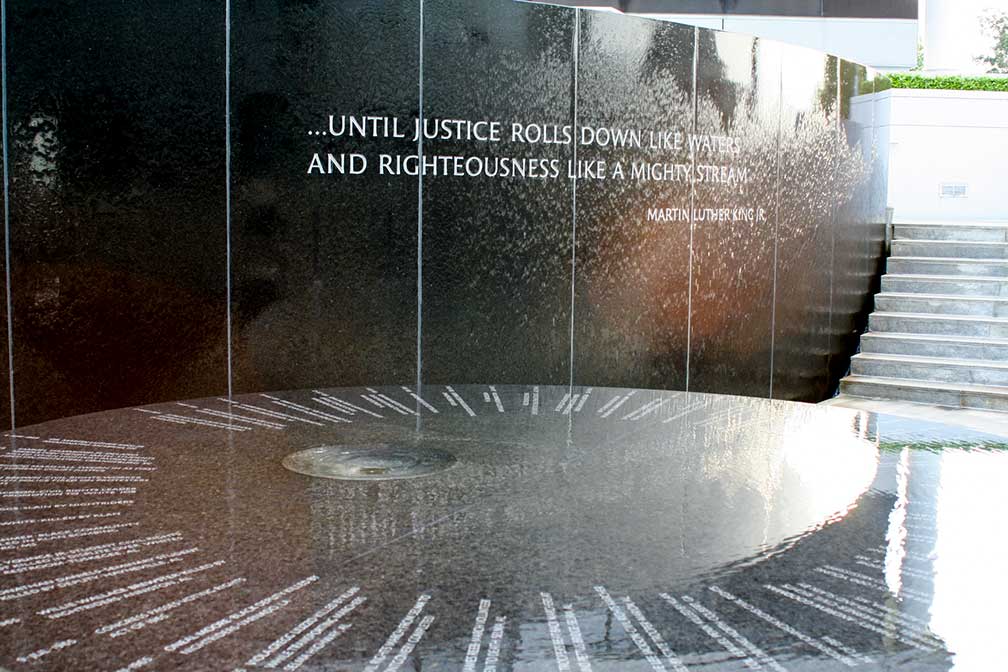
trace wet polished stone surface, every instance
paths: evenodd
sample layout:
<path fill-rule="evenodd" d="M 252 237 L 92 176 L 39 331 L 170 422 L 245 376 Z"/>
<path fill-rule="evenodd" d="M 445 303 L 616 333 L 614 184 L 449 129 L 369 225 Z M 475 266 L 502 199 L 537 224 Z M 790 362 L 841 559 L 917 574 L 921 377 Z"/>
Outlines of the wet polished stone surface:
<path fill-rule="evenodd" d="M 428 476 L 450 468 L 458 461 L 451 453 L 414 442 L 400 446 L 385 444 L 345 445 L 323 446 L 295 452 L 285 457 L 282 463 L 289 470 L 309 476 L 342 480 L 392 480 Z"/>
<path fill-rule="evenodd" d="M 608 388 L 487 385 L 423 387 L 332 388 L 169 403 L 69 418 L 17 430 L 0 451 L 0 666 L 13 670 L 513 670 L 947 670 L 998 669 L 999 606 L 1008 592 L 1001 570 L 1008 551 L 999 536 L 1008 458 L 1002 438 L 847 409 L 705 394 Z M 368 447 L 397 451 L 443 450 L 457 461 L 445 471 L 399 480 L 332 480 L 285 470 L 283 459 L 302 450 Z"/>

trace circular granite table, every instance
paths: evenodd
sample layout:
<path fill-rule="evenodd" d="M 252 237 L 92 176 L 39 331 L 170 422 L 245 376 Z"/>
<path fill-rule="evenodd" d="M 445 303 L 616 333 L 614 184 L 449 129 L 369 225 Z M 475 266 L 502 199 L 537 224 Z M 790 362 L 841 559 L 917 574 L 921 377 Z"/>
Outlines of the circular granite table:
<path fill-rule="evenodd" d="M 998 439 L 835 408 L 713 395 L 606 388 L 471 385 L 310 390 L 160 404 L 59 420 L 8 433 L 0 458 L 0 665 L 13 670 L 464 670 L 807 670 L 878 669 L 943 670 L 992 653 L 962 633 L 983 622 L 951 594 L 964 568 L 981 581 L 985 563 L 954 564 L 972 546 L 944 532 L 985 512 L 958 503 L 948 473 L 1007 473 Z M 305 475 L 334 456 L 362 479 L 342 480 Z"/>

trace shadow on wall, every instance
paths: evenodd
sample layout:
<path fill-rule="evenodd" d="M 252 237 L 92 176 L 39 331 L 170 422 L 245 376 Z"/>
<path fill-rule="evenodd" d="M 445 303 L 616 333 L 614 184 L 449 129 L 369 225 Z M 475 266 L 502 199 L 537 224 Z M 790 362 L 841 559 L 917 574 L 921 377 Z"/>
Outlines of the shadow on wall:
<path fill-rule="evenodd" d="M 18 424 L 130 404 L 226 391 L 224 233 L 223 37 L 218 9 L 201 3 L 124 5 L 120 3 L 71 1 L 58 3 L 26 2 L 8 6 L 8 80 L 13 348 Z"/>
<path fill-rule="evenodd" d="M 206 394 L 220 389 L 221 362 L 227 362 L 226 342 L 217 324 L 219 305 L 194 292 L 186 292 L 170 282 L 107 267 L 65 264 L 37 264 L 12 278 L 17 306 L 15 336 L 31 333 L 31 338 L 14 339 L 18 387 L 30 388 L 44 380 L 47 393 L 31 395 L 32 405 L 18 406 L 26 414 L 26 421 L 79 414 L 150 400 L 182 399 L 196 391 Z M 81 341 L 101 341 L 102 349 L 95 351 L 80 349 Z"/>

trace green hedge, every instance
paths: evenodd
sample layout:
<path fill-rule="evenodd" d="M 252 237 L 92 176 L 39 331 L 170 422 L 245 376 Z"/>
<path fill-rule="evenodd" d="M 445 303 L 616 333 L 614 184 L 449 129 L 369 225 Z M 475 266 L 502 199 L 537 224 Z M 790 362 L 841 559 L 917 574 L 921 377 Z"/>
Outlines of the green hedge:
<path fill-rule="evenodd" d="M 957 76 L 927 76 L 911 73 L 899 73 L 876 78 L 875 90 L 879 91 L 891 88 L 898 89 L 928 89 L 1008 92 L 1008 78 L 999 78 L 980 76 L 969 77 Z"/>

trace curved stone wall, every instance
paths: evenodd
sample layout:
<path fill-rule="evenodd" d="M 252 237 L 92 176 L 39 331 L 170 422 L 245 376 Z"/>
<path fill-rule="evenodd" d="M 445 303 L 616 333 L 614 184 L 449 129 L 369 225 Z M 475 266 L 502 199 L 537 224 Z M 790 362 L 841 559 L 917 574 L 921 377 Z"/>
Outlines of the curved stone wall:
<path fill-rule="evenodd" d="M 494 0 L 302 0 L 226 3 L 31 2 L 11 5 L 7 15 L 10 311 L 13 337 L 0 348 L 10 348 L 17 425 L 131 404 L 236 392 L 418 381 L 426 383 L 506 382 L 684 389 L 816 401 L 831 395 L 865 321 L 883 252 L 884 192 L 874 159 L 877 133 L 870 114 L 850 115 L 852 97 L 873 91 L 865 69 L 834 57 L 755 38 L 605 13 Z M 410 132 L 417 118 L 460 121 L 418 144 Z M 362 135 L 339 134 L 344 117 L 372 118 Z M 418 176 L 419 153 L 429 164 Z"/>

